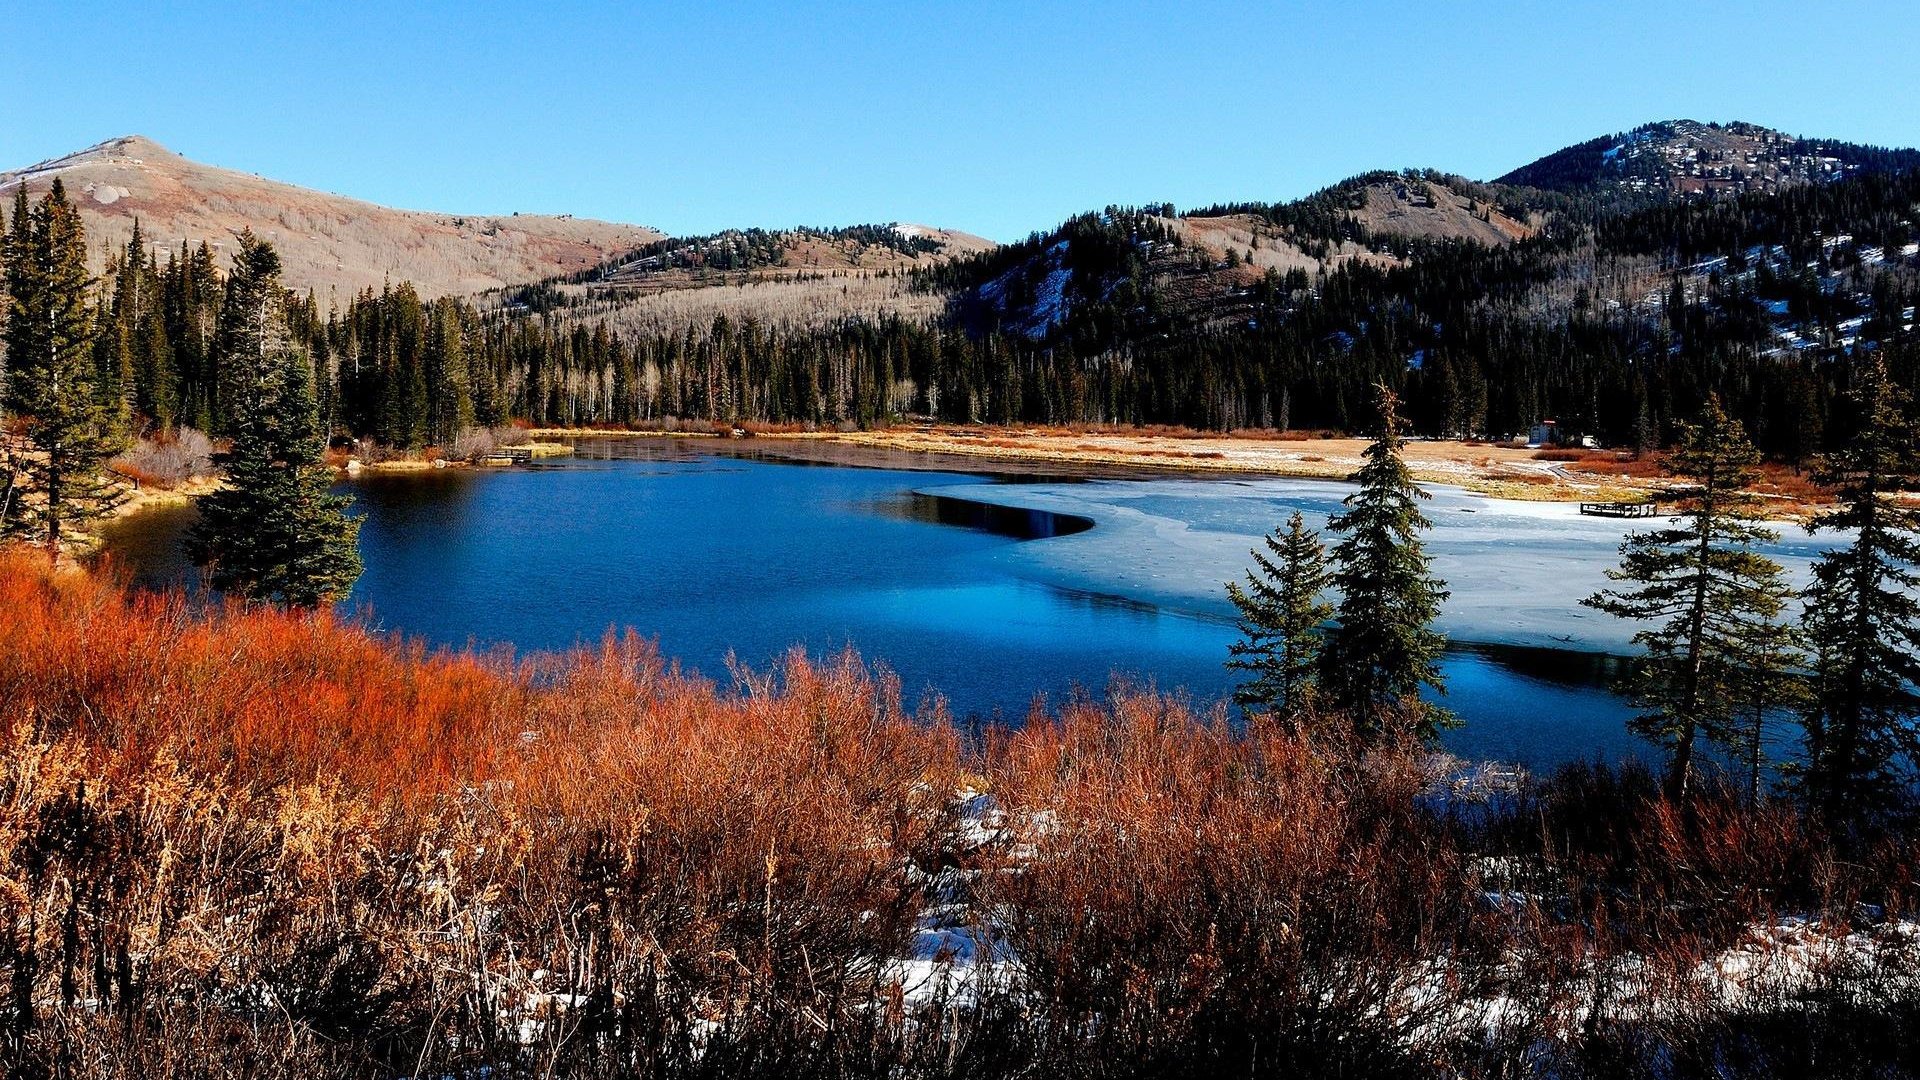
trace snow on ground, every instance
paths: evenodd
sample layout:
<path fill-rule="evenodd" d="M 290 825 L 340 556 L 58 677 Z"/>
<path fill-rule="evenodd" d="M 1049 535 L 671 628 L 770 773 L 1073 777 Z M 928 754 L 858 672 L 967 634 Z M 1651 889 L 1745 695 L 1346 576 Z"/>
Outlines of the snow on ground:
<path fill-rule="evenodd" d="M 1019 320 L 1017 324 L 1022 333 L 1036 340 L 1043 337 L 1069 315 L 1066 292 L 1072 273 L 1063 263 L 1069 241 L 1061 240 L 1049 247 L 1042 257 L 1049 271 L 1043 280 L 1036 284 L 1030 315 Z M 982 286 L 979 291 L 982 298 L 994 304 L 1001 304 L 1016 277 L 1027 273 L 1027 268 L 1016 266 Z"/>
<path fill-rule="evenodd" d="M 1314 528 L 1322 528 L 1352 486 L 1328 481 L 1279 479 L 1227 480 L 1154 479 L 923 488 L 926 494 L 1091 517 L 1097 527 L 1075 535 L 1010 546 L 998 556 L 1019 576 L 1095 595 L 1115 595 L 1208 617 L 1231 614 L 1223 586 L 1250 566 L 1249 550 L 1297 508 Z M 1628 653 L 1634 626 L 1582 607 L 1577 602 L 1609 584 L 1603 572 L 1618 562 L 1618 547 L 1628 532 L 1665 525 L 1665 519 L 1626 520 L 1581 516 L 1575 504 L 1499 500 L 1436 485 L 1424 510 L 1435 525 L 1426 537 L 1436 572 L 1452 590 L 1439 623 L 1442 630 L 1460 642 L 1533 646 Z M 1841 542 L 1829 533 L 1811 538 L 1796 526 L 1782 524 L 1780 540 L 1766 548 L 1803 585 L 1818 553 Z"/>

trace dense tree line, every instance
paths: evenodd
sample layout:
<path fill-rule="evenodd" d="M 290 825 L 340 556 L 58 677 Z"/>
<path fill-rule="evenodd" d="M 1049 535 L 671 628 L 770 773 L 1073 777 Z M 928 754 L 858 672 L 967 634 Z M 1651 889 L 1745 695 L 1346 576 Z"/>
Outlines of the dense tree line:
<path fill-rule="evenodd" d="M 1198 309 L 1183 300 L 1185 286 L 1223 270 L 1167 223 L 1171 207 L 1115 208 L 1074 218 L 1054 233 L 915 273 L 919 287 L 955 291 L 949 317 L 931 324 L 862 318 L 806 330 L 726 318 L 680 331 L 620 335 L 567 317 L 564 294 L 496 307 L 423 297 L 403 282 L 323 313 L 309 296 L 287 298 L 287 324 L 313 360 L 323 429 L 409 448 L 448 444 L 463 426 L 521 419 L 544 425 L 641 424 L 674 420 L 874 425 L 917 415 L 964 423 L 1169 423 L 1214 430 L 1253 427 L 1365 429 L 1377 383 L 1401 396 L 1413 435 L 1506 436 L 1554 418 L 1562 431 L 1635 447 L 1667 442 L 1713 396 L 1768 456 L 1805 462 L 1836 434 L 1858 353 L 1880 354 L 1897 385 L 1912 388 L 1920 351 L 1906 313 L 1920 298 L 1920 275 L 1849 265 L 1849 250 L 1820 240 L 1846 232 L 1896 254 L 1916 235 L 1908 216 L 1920 192 L 1916 173 L 1874 173 L 1770 196 L 1654 207 L 1608 217 L 1592 228 L 1566 222 L 1499 249 L 1461 241 L 1406 241 L 1401 261 L 1354 260 L 1324 274 L 1269 274 Z M 215 324 L 226 277 L 207 244 L 158 253 L 136 232 L 97 293 L 96 386 L 101 401 L 136 423 L 218 429 L 222 421 Z M 1583 282 L 1600 268 L 1643 264 L 1662 275 L 1657 303 L 1607 298 Z M 1770 317 L 1794 318 L 1806 346 L 1782 353 Z M 1680 273 L 1682 261 L 1723 257 L 1710 271 Z M 1748 263 L 1750 249 L 1777 245 L 1786 255 Z"/>
<path fill-rule="evenodd" d="M 108 288 L 97 287 L 85 264 L 85 228 L 58 179 L 35 205 L 20 187 L 9 220 L 0 220 L 0 316 L 4 324 L 5 364 L 0 373 L 0 411 L 20 438 L 0 437 L 0 535 L 23 535 L 43 546 L 54 563 L 128 492 L 107 465 L 138 429 L 199 423 L 227 441 L 225 486 L 205 499 L 191 548 L 217 587 L 235 596 L 310 608 L 347 595 L 361 568 L 356 549 L 357 522 L 344 514 L 347 499 L 329 494 L 333 474 L 321 462 L 327 432 L 315 403 L 316 364 L 296 329 L 312 330 L 311 305 L 294 305 L 279 280 L 279 259 L 271 246 L 242 232 L 231 273 L 219 275 L 207 247 L 170 257 L 163 272 L 136 227 Z"/>

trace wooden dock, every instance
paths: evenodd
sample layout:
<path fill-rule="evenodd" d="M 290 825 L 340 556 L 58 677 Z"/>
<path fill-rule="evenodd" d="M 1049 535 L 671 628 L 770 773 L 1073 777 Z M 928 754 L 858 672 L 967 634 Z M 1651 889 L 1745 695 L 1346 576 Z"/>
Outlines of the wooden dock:
<path fill-rule="evenodd" d="M 1644 518 L 1657 516 L 1659 512 L 1658 503 L 1651 501 L 1641 502 L 1584 502 L 1579 505 L 1579 511 L 1582 515 L 1619 518 Z"/>

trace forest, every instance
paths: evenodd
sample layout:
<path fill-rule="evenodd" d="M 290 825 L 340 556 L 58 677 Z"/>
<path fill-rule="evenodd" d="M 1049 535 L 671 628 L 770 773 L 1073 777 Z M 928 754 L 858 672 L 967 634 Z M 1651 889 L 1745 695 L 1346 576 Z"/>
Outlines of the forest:
<path fill-rule="evenodd" d="M 724 315 L 676 329 L 612 331 L 554 284 L 477 299 L 424 299 L 402 282 L 323 311 L 312 297 L 289 296 L 290 328 L 312 359 L 325 429 L 406 449 L 448 445 L 464 426 L 518 420 L 542 426 L 776 423 L 869 427 L 921 418 L 982 424 L 1173 424 L 1214 431 L 1254 428 L 1359 430 L 1375 383 L 1397 390 L 1419 435 L 1502 439 L 1554 418 L 1564 435 L 1642 451 L 1670 443 L 1679 423 L 1716 395 L 1769 457 L 1799 465 L 1847 434 L 1839 406 L 1860 356 L 1879 355 L 1899 385 L 1913 387 L 1920 359 L 1912 312 L 1920 293 L 1914 206 L 1920 202 L 1920 170 L 1889 168 L 1740 198 L 1576 207 L 1563 193 L 1420 175 L 1547 224 L 1506 246 L 1368 233 L 1339 211 L 1371 174 L 1292 204 L 1213 207 L 1195 214 L 1250 214 L 1308 248 L 1339 243 L 1372 256 L 1254 277 L 1182 239 L 1173 207 L 1111 208 L 992 251 L 906 272 L 912 288 L 947 298 L 936 319 L 848 316 L 821 326 Z M 99 394 L 148 426 L 217 429 L 222 421 L 212 335 L 226 270 L 205 243 L 156 252 L 136 236 L 111 262 L 97 295 Z M 773 234 L 750 232 L 656 244 L 624 261 L 725 267 L 770 261 Z M 821 236 L 921 250 L 887 229 L 821 231 Z"/>

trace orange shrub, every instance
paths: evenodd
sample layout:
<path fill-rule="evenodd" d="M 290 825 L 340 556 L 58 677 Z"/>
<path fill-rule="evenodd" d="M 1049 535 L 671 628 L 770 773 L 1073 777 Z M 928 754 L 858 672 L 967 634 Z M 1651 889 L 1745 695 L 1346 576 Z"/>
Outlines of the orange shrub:
<path fill-rule="evenodd" d="M 1769 1031 L 1814 1029 L 1821 1060 L 1896 1062 L 1920 1009 L 1909 953 L 1860 951 L 1877 917 L 1915 911 L 1911 835 L 1898 829 L 1856 840 L 1848 859 L 1789 803 L 1746 801 L 1711 784 L 1678 805 L 1644 772 L 1589 768 L 1464 802 L 1418 746 L 1353 747 L 1336 717 L 1309 717 L 1310 735 L 1126 686 L 966 742 L 939 709 L 908 716 L 894 678 L 848 654 L 737 673 L 726 689 L 682 674 L 640 638 L 610 636 L 596 649 L 511 660 L 377 640 L 335 618 L 127 593 L 103 578 L 50 575 L 37 557 L 0 552 L 0 979 L 0 1060 L 24 1076 L 834 1076 L 1443 1075 L 1606 1074 L 1634 1055 L 1768 1053 Z M 1762 988 L 1734 1000 L 1701 976 L 1723 957 L 1757 963 L 1782 912 L 1806 917 L 1805 992 Z M 970 939 L 984 961 L 957 989 L 911 985 L 911 976 Z M 1771 1076 L 1805 1073 L 1794 1044 L 1763 1059 Z"/>

